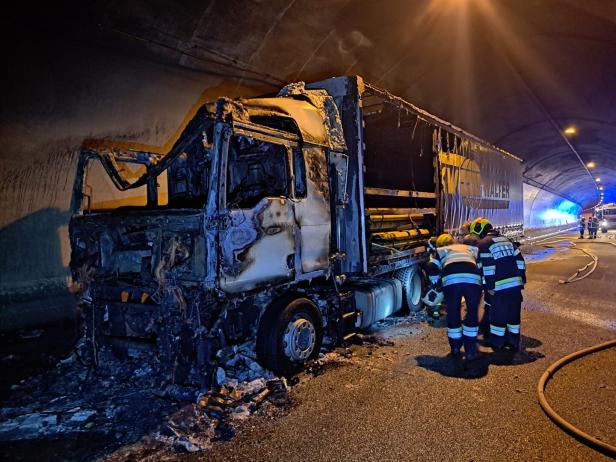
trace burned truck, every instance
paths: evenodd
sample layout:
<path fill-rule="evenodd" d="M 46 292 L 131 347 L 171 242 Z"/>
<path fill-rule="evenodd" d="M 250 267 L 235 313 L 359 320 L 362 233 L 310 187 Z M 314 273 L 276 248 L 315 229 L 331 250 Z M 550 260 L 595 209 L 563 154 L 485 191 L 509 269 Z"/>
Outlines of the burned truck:
<path fill-rule="evenodd" d="M 453 230 L 470 217 L 485 216 L 510 235 L 522 233 L 522 179 L 519 159 L 358 78 L 340 77 L 310 84 L 289 84 L 275 97 L 230 100 L 226 97 L 201 106 L 168 152 L 162 154 L 111 143 L 90 143 L 82 148 L 75 184 L 70 227 L 72 275 L 80 287 L 87 351 L 94 362 L 101 348 L 110 348 L 119 356 L 145 350 L 168 380 L 178 383 L 208 385 L 222 349 L 255 341 L 256 358 L 262 366 L 280 374 L 292 373 L 318 354 L 324 342 L 339 343 L 401 309 L 420 310 L 425 278 L 421 265 L 427 260 L 426 241 L 441 230 Z"/>

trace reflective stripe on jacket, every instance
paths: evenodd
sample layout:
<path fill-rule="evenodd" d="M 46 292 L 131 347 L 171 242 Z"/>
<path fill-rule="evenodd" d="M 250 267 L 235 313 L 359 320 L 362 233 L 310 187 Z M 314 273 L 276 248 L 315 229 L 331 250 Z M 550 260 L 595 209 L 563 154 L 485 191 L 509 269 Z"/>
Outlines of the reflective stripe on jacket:
<path fill-rule="evenodd" d="M 478 253 L 477 247 L 464 244 L 453 244 L 445 247 L 438 248 L 436 258 L 441 261 L 443 268 L 452 263 L 466 262 L 469 263 L 476 264 Z"/>
<path fill-rule="evenodd" d="M 482 285 L 482 280 L 481 273 L 477 265 L 478 248 L 464 244 L 451 244 L 453 245 L 438 248 L 436 254 L 432 260 L 435 266 L 440 266 L 440 274 L 442 286 L 446 286 L 456 284 L 471 284 Z"/>
<path fill-rule="evenodd" d="M 497 231 L 493 230 L 480 240 L 479 245 L 479 261 L 478 266 L 481 268 L 486 289 L 498 291 L 518 287 L 523 288 L 526 279 L 525 270 L 526 268 L 524 259 L 521 252 L 514 243 L 507 238 L 500 235 Z"/>

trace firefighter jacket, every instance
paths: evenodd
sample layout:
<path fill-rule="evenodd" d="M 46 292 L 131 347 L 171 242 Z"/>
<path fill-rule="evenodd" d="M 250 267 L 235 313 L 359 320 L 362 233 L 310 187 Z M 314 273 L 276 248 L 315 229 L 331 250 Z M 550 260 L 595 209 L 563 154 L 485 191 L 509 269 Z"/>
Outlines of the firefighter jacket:
<path fill-rule="evenodd" d="M 463 238 L 463 239 L 462 243 L 468 245 L 472 246 L 477 247 L 479 241 L 479 237 L 473 234 L 466 234 Z"/>
<path fill-rule="evenodd" d="M 514 243 L 507 238 L 499 234 L 497 230 L 492 230 L 483 238 L 479 242 L 479 260 L 478 265 L 481 269 L 483 274 L 485 289 L 490 290 L 499 291 L 512 288 L 523 288 L 526 281 L 525 266 L 525 262 L 521 252 Z"/>
<path fill-rule="evenodd" d="M 431 259 L 428 266 L 428 275 L 433 285 L 440 279 L 442 286 L 462 283 L 482 285 L 481 273 L 477 265 L 478 248 L 464 244 L 455 244 L 447 246 L 438 248 L 435 255 Z"/>
<path fill-rule="evenodd" d="M 588 222 L 587 226 L 589 230 L 592 230 L 597 229 L 599 224 L 598 219 L 597 219 L 594 217 L 593 217 L 589 219 Z"/>
<path fill-rule="evenodd" d="M 584 230 L 586 226 L 586 223 L 584 218 L 582 218 L 581 220 L 580 218 L 579 224 L 579 228 L 580 230 Z"/>

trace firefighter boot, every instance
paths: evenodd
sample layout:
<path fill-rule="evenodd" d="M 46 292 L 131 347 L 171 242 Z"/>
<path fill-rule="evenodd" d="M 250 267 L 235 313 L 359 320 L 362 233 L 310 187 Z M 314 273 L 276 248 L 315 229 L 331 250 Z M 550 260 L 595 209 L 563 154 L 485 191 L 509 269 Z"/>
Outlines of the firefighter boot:
<path fill-rule="evenodd" d="M 462 327 L 457 328 L 448 328 L 448 340 L 450 345 L 451 351 L 450 355 L 456 358 L 461 356 L 461 349 L 463 345 L 462 334 Z"/>
<path fill-rule="evenodd" d="M 478 354 L 477 343 L 477 336 L 479 329 L 478 325 L 474 327 L 470 327 L 463 325 L 463 342 L 464 346 L 465 356 L 468 361 L 471 361 L 477 358 Z"/>

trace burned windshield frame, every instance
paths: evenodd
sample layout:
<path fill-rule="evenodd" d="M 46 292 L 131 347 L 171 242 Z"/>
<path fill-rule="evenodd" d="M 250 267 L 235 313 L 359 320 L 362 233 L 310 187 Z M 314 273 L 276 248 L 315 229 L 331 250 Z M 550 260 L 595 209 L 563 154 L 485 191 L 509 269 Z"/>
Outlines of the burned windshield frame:
<path fill-rule="evenodd" d="M 288 152 L 284 145 L 244 135 L 233 135 L 231 138 L 228 153 L 226 192 L 227 202 L 227 207 L 245 209 L 253 208 L 258 202 L 267 197 L 288 197 L 290 193 L 290 175 L 288 161 Z"/>
<path fill-rule="evenodd" d="M 234 123 L 230 129 L 221 152 L 223 158 L 221 163 L 220 202 L 223 209 L 251 208 L 264 198 L 273 197 L 292 199 L 296 197 L 295 189 L 296 181 L 294 174 L 294 157 L 293 152 L 300 151 L 299 137 L 288 133 L 262 126 L 249 123 Z M 232 194 L 239 184 L 234 184 L 235 179 L 231 178 L 234 150 L 233 144 L 239 137 L 259 143 L 264 150 L 268 144 L 279 153 L 279 168 L 274 171 L 279 176 L 284 176 L 284 185 L 268 184 L 276 187 L 260 194 L 255 194 L 245 190 L 247 196 L 243 199 Z M 305 182 L 305 166 L 299 177 Z M 259 153 L 253 153 L 253 160 L 257 160 Z M 262 156 L 266 162 L 268 156 Z M 245 171 L 244 177 L 250 172 Z M 268 172 L 265 176 L 272 176 Z M 256 174 L 257 170 L 251 172 Z"/>
<path fill-rule="evenodd" d="M 170 164 L 156 175 L 150 175 L 149 171 L 160 161 L 163 155 L 140 152 L 119 155 L 114 153 L 105 155 L 93 150 L 83 150 L 80 158 L 71 207 L 74 212 L 79 213 L 106 212 L 121 209 L 147 210 L 179 208 L 202 209 L 206 203 L 209 189 L 210 173 L 210 168 L 212 156 L 211 145 L 207 146 L 201 144 L 181 154 Z M 88 185 L 88 169 L 92 162 L 100 162 L 102 175 L 107 175 L 110 180 L 108 187 L 118 192 L 118 196 L 145 188 L 145 204 L 133 204 L 93 210 L 85 201 L 91 196 L 86 189 Z M 142 177 L 148 178 L 146 182 L 137 188 L 126 188 L 118 187 L 118 183 L 114 178 L 123 178 L 124 183 L 129 181 L 122 174 L 121 162 L 142 165 L 148 170 Z M 179 186 L 178 178 L 183 179 L 183 183 Z M 113 165 L 113 174 L 108 170 Z M 109 163 L 109 159 L 113 159 L 113 163 Z M 167 194 L 167 198 L 161 195 Z"/>

